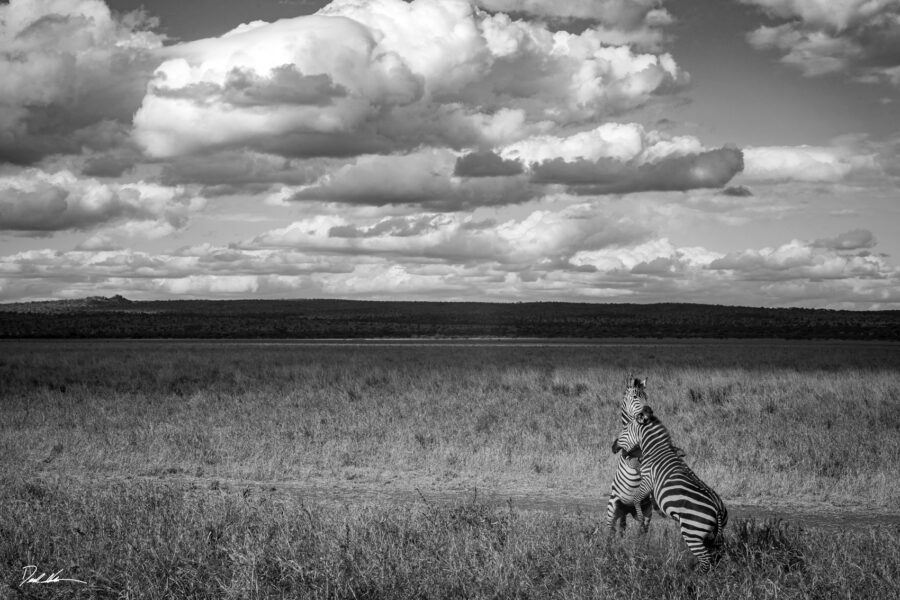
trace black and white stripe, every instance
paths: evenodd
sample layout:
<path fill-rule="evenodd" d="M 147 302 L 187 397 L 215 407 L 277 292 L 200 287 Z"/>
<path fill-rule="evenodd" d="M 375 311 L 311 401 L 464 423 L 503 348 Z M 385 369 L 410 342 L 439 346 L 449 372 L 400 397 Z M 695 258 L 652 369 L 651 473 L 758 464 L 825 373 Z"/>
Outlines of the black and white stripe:
<path fill-rule="evenodd" d="M 712 554 L 711 550 L 727 524 L 727 510 L 720 497 L 691 470 L 673 447 L 669 433 L 649 406 L 645 406 L 636 416 L 634 421 L 626 426 L 612 445 L 613 452 L 625 451 L 626 455 L 639 449 L 641 454 L 641 484 L 634 499 L 638 503 L 652 493 L 656 502 L 663 513 L 679 522 L 683 539 L 700 563 L 701 571 L 708 571 L 711 567 Z"/>

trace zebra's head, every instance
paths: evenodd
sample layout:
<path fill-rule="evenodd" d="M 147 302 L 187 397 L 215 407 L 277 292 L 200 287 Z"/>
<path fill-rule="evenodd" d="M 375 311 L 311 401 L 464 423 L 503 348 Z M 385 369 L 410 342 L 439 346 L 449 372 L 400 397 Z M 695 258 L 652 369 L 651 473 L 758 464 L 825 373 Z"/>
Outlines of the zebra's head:
<path fill-rule="evenodd" d="M 640 448 L 641 440 L 641 430 L 644 425 L 652 421 L 656 420 L 652 408 L 648 405 L 644 405 L 635 417 L 635 419 L 624 427 L 617 438 L 612 442 L 612 452 L 615 453 L 621 450 L 627 458 L 635 456 L 641 452 Z"/>
<path fill-rule="evenodd" d="M 647 403 L 647 397 L 645 389 L 646 385 L 646 378 L 642 379 L 636 378 L 630 378 L 626 383 L 626 387 L 621 406 L 621 423 L 623 426 L 632 421 L 641 410 Z"/>

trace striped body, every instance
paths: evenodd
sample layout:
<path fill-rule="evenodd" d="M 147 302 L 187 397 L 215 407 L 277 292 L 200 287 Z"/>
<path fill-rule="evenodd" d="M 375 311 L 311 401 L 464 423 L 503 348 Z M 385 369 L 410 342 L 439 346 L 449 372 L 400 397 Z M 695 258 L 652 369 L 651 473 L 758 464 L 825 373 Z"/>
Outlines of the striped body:
<path fill-rule="evenodd" d="M 661 511 L 666 515 L 678 521 L 683 539 L 700 563 L 701 571 L 708 571 L 711 567 L 712 555 L 710 551 L 727 524 L 727 510 L 720 497 L 690 469 L 672 446 L 669 432 L 654 415 L 650 407 L 646 407 L 631 424 L 625 427 L 613 445 L 613 452 L 623 451 L 627 453 L 641 447 L 641 484 L 634 500 L 639 501 L 652 493 Z"/>
<path fill-rule="evenodd" d="M 626 516 L 630 515 L 638 520 L 635 498 L 641 485 L 641 471 L 639 458 L 626 458 L 624 453 L 620 453 L 617 460 L 617 466 L 612 485 L 607 508 L 606 523 L 610 530 L 624 532 L 626 525 Z M 620 419 L 622 427 L 629 425 L 646 405 L 647 396 L 645 390 L 646 380 L 634 379 L 626 389 L 620 404 Z M 652 503 L 650 497 L 645 497 L 641 506 L 642 513 L 649 516 L 641 521 L 645 530 L 649 525 Z"/>

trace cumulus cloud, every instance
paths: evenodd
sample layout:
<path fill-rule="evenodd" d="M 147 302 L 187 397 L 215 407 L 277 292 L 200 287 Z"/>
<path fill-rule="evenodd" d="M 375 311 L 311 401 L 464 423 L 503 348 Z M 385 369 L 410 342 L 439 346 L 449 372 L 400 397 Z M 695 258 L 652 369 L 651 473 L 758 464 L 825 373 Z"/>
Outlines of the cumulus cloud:
<path fill-rule="evenodd" d="M 199 207 L 197 200 L 190 197 L 183 188 L 141 182 L 120 184 L 103 182 L 90 178 L 80 178 L 67 170 L 51 173 L 32 168 L 0 176 L 0 230 L 45 233 L 69 229 L 84 230 L 106 223 L 124 220 L 162 220 L 174 227 L 183 226 L 189 213 Z"/>
<path fill-rule="evenodd" d="M 741 150 L 729 148 L 705 150 L 697 139 L 689 136 L 671 137 L 635 124 L 608 123 L 592 129 L 561 137 L 546 135 L 533 136 L 493 151 L 482 151 L 459 155 L 447 150 L 425 149 L 409 154 L 363 156 L 322 176 L 314 184 L 303 187 L 291 196 L 291 200 L 312 200 L 381 206 L 391 204 L 418 205 L 437 210 L 462 210 L 482 206 L 520 204 L 553 190 L 552 186 L 565 185 L 571 192 L 583 195 L 621 194 L 645 191 L 675 191 L 724 186 L 743 166 Z"/>
<path fill-rule="evenodd" d="M 816 182 L 836 182 L 844 179 L 853 173 L 876 169 L 878 164 L 877 155 L 850 147 L 796 146 L 770 146 L 768 147 L 749 147 L 744 149 L 744 169 L 742 178 L 754 181 L 782 182 L 787 181 Z"/>
<path fill-rule="evenodd" d="M 745 4 L 755 5 L 764 9 L 772 15 L 781 18 L 798 18 L 803 22 L 814 26 L 823 27 L 827 26 L 839 31 L 876 19 L 892 8 L 897 8 L 897 0 L 739 0 Z"/>
<path fill-rule="evenodd" d="M 785 53 L 781 61 L 801 70 L 804 75 L 812 77 L 846 70 L 852 61 L 859 59 L 865 50 L 853 40 L 821 31 L 802 31 L 792 24 L 786 24 L 775 27 L 762 27 L 748 34 L 748 42 L 757 49 L 777 49 Z"/>
<path fill-rule="evenodd" d="M 641 164 L 625 163 L 609 159 L 566 161 L 557 158 L 536 165 L 533 170 L 532 181 L 540 183 L 556 183 L 569 185 L 572 191 L 582 194 L 630 193 L 640 191 L 683 191 L 699 188 L 722 187 L 744 168 L 741 150 L 723 148 L 692 155 L 668 157 L 656 162 Z"/>
<path fill-rule="evenodd" d="M 457 159 L 457 175 L 518 173 L 522 168 L 533 184 L 557 184 L 569 186 L 570 191 L 580 194 L 618 194 L 645 191 L 680 191 L 708 187 L 721 187 L 743 168 L 741 151 L 733 148 L 707 149 L 693 136 L 670 136 L 657 131 L 647 131 L 640 124 L 611 122 L 561 137 L 547 134 L 532 136 L 489 152 L 474 153 Z"/>
<path fill-rule="evenodd" d="M 814 241 L 812 245 L 813 247 L 844 251 L 858 250 L 871 248 L 876 245 L 876 239 L 872 232 L 864 229 L 855 229 L 850 231 L 842 233 L 835 237 L 831 238 L 821 238 Z"/>
<path fill-rule="evenodd" d="M 738 279 L 756 281 L 817 280 L 859 278 L 883 278 L 893 270 L 883 257 L 867 253 L 847 253 L 839 251 L 847 248 L 833 247 L 841 243 L 852 245 L 859 233 L 851 232 L 843 238 L 822 242 L 805 242 L 796 240 L 778 247 L 731 253 L 708 264 L 710 269 L 732 271 Z"/>
<path fill-rule="evenodd" d="M 468 263 L 472 261 L 485 261 L 505 264 L 554 265 L 564 264 L 580 248 L 592 249 L 634 242 L 648 235 L 647 226 L 624 215 L 602 210 L 590 204 L 576 204 L 558 211 L 534 210 L 520 218 L 478 220 L 469 215 L 433 213 L 385 218 L 366 225 L 355 224 L 338 215 L 320 215 L 295 222 L 287 227 L 270 231 L 247 242 L 246 247 L 276 248 L 283 247 L 313 251 L 370 255 L 389 255 L 443 260 L 452 263 Z"/>
<path fill-rule="evenodd" d="M 293 195 L 292 200 L 316 200 L 380 206 L 391 204 L 414 204 L 437 210 L 459 210 L 482 206 L 522 203 L 540 194 L 540 188 L 530 185 L 525 177 L 507 176 L 453 177 L 457 157 L 452 152 L 440 150 L 424 150 L 410 155 L 364 156 L 323 176 L 316 184 L 304 188 Z"/>
<path fill-rule="evenodd" d="M 757 49 L 774 49 L 783 53 L 782 61 L 799 69 L 808 77 L 844 71 L 863 81 L 886 81 L 898 86 L 900 66 L 900 3 L 896 0 L 740 0 L 744 3 L 758 6 L 774 18 L 789 20 L 777 26 L 763 26 L 747 35 L 748 41 Z"/>
<path fill-rule="evenodd" d="M 242 26 L 222 36 L 169 47 L 134 118 L 136 140 L 154 157 L 170 157 L 215 148 L 246 146 L 290 156 L 348 155 L 413 149 L 423 144 L 483 148 L 509 143 L 557 124 L 569 124 L 629 110 L 685 83 L 687 78 L 668 54 L 639 53 L 626 46 L 610 46 L 595 29 L 587 29 L 579 34 L 549 30 L 545 24 L 513 20 L 503 13 L 488 14 L 474 8 L 467 0 L 378 0 L 370 2 L 336 0 L 314 15 Z"/>
<path fill-rule="evenodd" d="M 295 292 L 305 288 L 320 291 L 314 280 L 352 272 L 354 268 L 345 258 L 339 260 L 313 256 L 287 250 L 236 250 L 232 248 L 205 244 L 170 253 L 156 254 L 120 248 L 95 249 L 84 247 L 71 251 L 33 250 L 0 257 L 0 296 L 8 299 L 31 296 L 43 292 L 42 296 L 76 296 L 123 293 L 131 297 L 149 295 L 200 297 Z"/>
<path fill-rule="evenodd" d="M 609 25 L 626 29 L 633 29 L 644 23 L 650 13 L 662 4 L 662 0 L 576 0 L 568 2 L 559 2 L 551 0 L 477 0 L 478 5 L 489 10 L 510 13 L 519 12 L 544 17 L 571 18 L 597 20 Z"/>
<path fill-rule="evenodd" d="M 649 48 L 656 48 L 665 40 L 663 29 L 675 20 L 662 6 L 664 0 L 578 0 L 567 2 L 560 2 L 553 0 L 476 0 L 477 5 L 489 11 L 561 21 L 581 20 L 591 22 L 597 32 L 605 38 L 608 43 L 615 45 L 631 44 Z"/>
<path fill-rule="evenodd" d="M 875 243 L 863 233 L 853 232 L 811 242 L 796 240 L 780 246 L 724 254 L 702 247 L 679 246 L 647 229 L 623 216 L 611 217 L 591 204 L 577 204 L 558 211 L 534 210 L 522 217 L 493 221 L 440 213 L 388 217 L 357 224 L 335 214 L 310 217 L 239 244 L 225 246 L 201 244 L 170 253 L 155 254 L 127 249 L 30 250 L 0 257 L 0 298 L 17 298 L 122 293 L 129 297 L 201 297 L 232 296 L 279 297 L 287 293 L 313 297 L 534 300 L 591 300 L 603 298 L 645 302 L 658 300 L 778 305 L 832 306 L 855 302 L 854 306 L 891 307 L 900 303 L 900 275 L 882 256 L 859 250 Z"/>
<path fill-rule="evenodd" d="M 792 305 L 796 303 L 826 307 L 847 303 L 856 308 L 863 306 L 885 307 L 897 303 L 900 298 L 896 291 L 900 273 L 882 257 L 863 252 L 847 252 L 855 242 L 848 241 L 847 248 L 840 248 L 840 240 L 855 240 L 868 245 L 865 236 L 852 231 L 831 240 L 811 242 L 796 240 L 775 248 L 749 249 L 744 251 L 722 254 L 700 247 L 690 248 L 676 247 L 668 239 L 656 239 L 628 248 L 611 248 L 578 253 L 572 258 L 573 263 L 593 266 L 597 272 L 591 277 L 611 289 L 622 289 L 628 296 L 659 295 L 708 303 L 713 296 L 721 301 L 743 304 Z"/>
<path fill-rule="evenodd" d="M 24 164 L 32 163 L 49 154 L 60 152 L 79 152 L 83 145 L 105 146 L 111 141 L 104 134 L 109 122 L 128 122 L 141 102 L 146 84 L 156 64 L 151 52 L 161 47 L 163 39 L 148 29 L 156 23 L 139 13 L 113 15 L 103 0 L 12 0 L 0 8 L 0 81 L 0 161 Z"/>
<path fill-rule="evenodd" d="M 162 163 L 159 179 L 165 185 L 201 184 L 203 196 L 212 196 L 241 193 L 258 194 L 271 190 L 275 185 L 298 186 L 311 184 L 336 165 L 324 160 L 300 160 L 287 158 L 277 155 L 244 150 L 231 150 L 222 152 L 182 157 Z"/>
<path fill-rule="evenodd" d="M 654 130 L 647 131 L 641 124 L 610 122 L 599 125 L 592 129 L 577 132 L 562 136 L 547 134 L 531 136 L 514 143 L 503 146 L 498 152 L 504 159 L 514 159 L 526 163 L 537 163 L 558 158 L 570 162 L 580 159 L 595 161 L 599 159 L 612 159 L 623 162 L 647 163 L 668 157 L 696 154 L 706 149 L 697 138 L 690 136 L 669 136 Z"/>
<path fill-rule="evenodd" d="M 666 238 L 650 240 L 641 244 L 625 247 L 614 247 L 595 250 L 579 250 L 570 261 L 576 265 L 588 265 L 598 272 L 623 274 L 650 275 L 669 277 L 677 272 L 684 272 L 690 268 L 700 268 L 722 255 L 700 248 L 677 248 Z"/>

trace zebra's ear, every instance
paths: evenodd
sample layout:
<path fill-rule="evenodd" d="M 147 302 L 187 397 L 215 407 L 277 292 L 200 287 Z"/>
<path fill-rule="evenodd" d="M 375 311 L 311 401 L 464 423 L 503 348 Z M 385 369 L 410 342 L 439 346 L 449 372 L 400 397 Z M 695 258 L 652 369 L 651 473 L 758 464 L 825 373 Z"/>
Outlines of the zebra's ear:
<path fill-rule="evenodd" d="M 647 378 L 644 378 L 640 380 L 640 386 L 642 387 L 646 387 L 647 382 Z"/>

